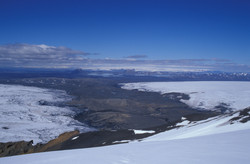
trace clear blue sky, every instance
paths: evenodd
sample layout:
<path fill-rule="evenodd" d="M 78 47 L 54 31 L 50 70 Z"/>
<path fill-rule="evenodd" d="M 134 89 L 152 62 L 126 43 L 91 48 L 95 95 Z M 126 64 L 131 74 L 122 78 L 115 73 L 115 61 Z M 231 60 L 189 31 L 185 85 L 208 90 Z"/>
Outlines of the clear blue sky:
<path fill-rule="evenodd" d="M 163 59 L 210 59 L 215 58 L 232 60 L 234 62 L 246 64 L 250 64 L 250 0 L 153 0 L 149 1 L 145 0 L 51 0 L 0 0 L 0 45 L 17 43 L 34 44 L 45 44 L 51 46 L 62 46 L 81 51 L 92 53 L 99 53 L 99 55 L 94 55 L 89 58 L 120 58 L 137 55 L 143 56 L 150 60 Z"/>

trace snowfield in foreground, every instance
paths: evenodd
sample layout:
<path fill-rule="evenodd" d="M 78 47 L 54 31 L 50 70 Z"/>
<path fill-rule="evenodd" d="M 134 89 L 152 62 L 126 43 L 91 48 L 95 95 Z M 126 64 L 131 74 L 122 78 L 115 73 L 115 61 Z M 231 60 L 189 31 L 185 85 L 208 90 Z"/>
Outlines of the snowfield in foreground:
<path fill-rule="evenodd" d="M 57 90 L 45 89 L 34 87 L 30 87 L 15 85 L 4 85 L 0 84 L 0 142 L 20 141 L 22 140 L 29 141 L 33 140 L 35 144 L 41 142 L 45 143 L 65 132 L 69 131 L 73 131 L 74 129 L 78 129 L 82 131 L 87 131 L 92 130 L 83 124 L 77 121 L 72 118 L 76 113 L 71 109 L 67 107 L 60 107 L 56 106 L 57 103 L 68 101 L 72 98 L 63 91 Z"/>
<path fill-rule="evenodd" d="M 161 94 L 175 92 L 188 94 L 190 98 L 189 100 L 180 100 L 185 103 L 191 107 L 199 109 L 212 110 L 216 110 L 218 106 L 229 108 L 233 110 L 238 110 L 243 109 L 250 106 L 250 82 L 239 82 L 217 81 L 199 81 L 195 82 L 150 82 L 128 83 L 122 84 L 122 88 L 130 90 L 136 89 L 140 91 L 160 92 Z"/>
<path fill-rule="evenodd" d="M 220 116 L 197 122 L 190 122 L 184 118 L 182 122 L 177 124 L 179 128 L 157 134 L 151 137 L 147 138 L 140 142 L 136 141 L 125 144 L 92 148 L 91 148 L 41 153 L 0 158 L 0 163 L 17 164 L 53 164 L 57 163 L 64 164 L 72 163 L 77 164 L 85 163 L 92 164 L 156 164 L 164 164 L 168 163 L 175 164 L 221 164 L 219 163 L 233 164 L 237 163 L 244 164 L 248 164 L 250 160 L 249 151 L 250 153 L 250 122 L 241 123 L 244 119 L 249 119 L 250 115 L 249 110 L 244 115 L 240 115 L 240 112 Z"/>

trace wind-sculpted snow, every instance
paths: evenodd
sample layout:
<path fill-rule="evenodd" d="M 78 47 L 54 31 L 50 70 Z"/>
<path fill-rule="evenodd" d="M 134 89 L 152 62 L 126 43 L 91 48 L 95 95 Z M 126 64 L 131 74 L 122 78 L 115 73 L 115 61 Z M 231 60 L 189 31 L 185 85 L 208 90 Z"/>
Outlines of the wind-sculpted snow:
<path fill-rule="evenodd" d="M 4 85 L 0 84 L 0 142 L 19 141 L 23 140 L 28 141 L 33 140 L 35 144 L 41 142 L 45 143 L 56 137 L 62 133 L 68 131 L 72 131 L 76 129 L 83 131 L 88 131 L 92 129 L 81 123 L 73 119 L 73 116 L 77 113 L 72 109 L 65 106 L 59 107 L 58 105 L 71 99 L 72 98 L 63 91 L 59 90 L 44 89 L 35 87 L 30 87 L 14 85 Z"/>
<path fill-rule="evenodd" d="M 180 93 L 184 93 L 189 95 L 190 99 L 186 100 L 187 99 L 181 99 L 182 102 L 194 108 L 209 110 L 215 110 L 223 108 L 225 109 L 238 110 L 243 109 L 250 106 L 250 82 L 229 82 L 221 81 L 223 82 L 215 81 L 201 81 L 197 82 L 151 82 L 129 83 L 123 84 L 122 88 L 130 90 L 136 89 L 140 91 L 160 92 L 161 94 L 175 92 Z"/>

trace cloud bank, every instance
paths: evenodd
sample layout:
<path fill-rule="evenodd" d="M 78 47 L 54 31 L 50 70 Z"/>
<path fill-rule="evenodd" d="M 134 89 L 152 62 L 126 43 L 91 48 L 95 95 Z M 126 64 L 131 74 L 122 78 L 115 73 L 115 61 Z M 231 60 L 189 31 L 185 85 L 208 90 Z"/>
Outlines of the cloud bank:
<path fill-rule="evenodd" d="M 69 48 L 65 47 L 61 47 L 49 46 L 41 44 L 41 45 L 19 44 L 9 44 L 7 45 L 1 45 L 0 48 L 0 57 L 1 61 L 0 62 L 1 66 L 10 67 L 56 67 L 67 67 L 72 66 L 75 64 L 77 64 L 82 60 L 88 55 L 90 55 L 90 53 L 86 53 L 81 51 L 73 50 Z"/>
<path fill-rule="evenodd" d="M 134 69 L 140 71 L 188 71 L 192 72 L 205 71 L 217 71 L 240 72 L 250 72 L 250 66 L 246 65 L 238 64 L 226 59 L 190 59 L 168 60 L 146 60 L 147 55 L 138 55 L 128 56 L 122 59 L 90 59 L 91 55 L 95 55 L 95 53 L 89 53 L 81 51 L 75 50 L 65 47 L 59 47 L 44 45 L 16 44 L 9 44 L 7 45 L 0 45 L 0 66 L 9 68 L 13 67 L 34 68 L 68 68 L 75 69 L 73 68 L 92 69 L 101 69 L 105 70 L 116 69 Z"/>

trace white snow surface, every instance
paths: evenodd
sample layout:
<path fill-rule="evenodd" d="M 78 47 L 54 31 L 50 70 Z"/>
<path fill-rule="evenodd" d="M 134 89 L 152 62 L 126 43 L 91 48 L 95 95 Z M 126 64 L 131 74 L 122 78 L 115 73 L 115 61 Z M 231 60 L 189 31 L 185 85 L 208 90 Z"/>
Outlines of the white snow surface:
<path fill-rule="evenodd" d="M 111 143 L 124 143 L 133 142 L 130 140 L 122 140 L 120 141 L 115 141 Z M 106 142 L 105 141 L 105 143 L 106 143 Z"/>
<path fill-rule="evenodd" d="M 130 142 L 126 144 L 122 144 L 109 146 L 91 148 L 71 150 L 60 151 L 40 153 L 9 157 L 0 158 L 0 163 L 17 164 L 15 163 L 24 164 L 52 164 L 56 163 L 65 164 L 71 163 L 78 164 L 84 163 L 99 164 L 124 164 L 128 163 L 133 164 L 164 164 L 168 163 L 175 164 L 203 164 L 222 163 L 233 164 L 237 163 L 244 164 L 248 164 L 250 160 L 249 151 L 250 153 L 250 123 L 241 123 L 236 121 L 230 124 L 229 120 L 240 113 L 236 113 L 233 115 L 227 115 L 211 118 L 206 120 L 188 124 L 176 129 L 164 132 L 147 138 L 140 142 Z"/>
<path fill-rule="evenodd" d="M 85 125 L 73 119 L 73 116 L 77 113 L 68 107 L 59 107 L 52 104 L 57 103 L 68 101 L 72 98 L 64 92 L 60 90 L 45 89 L 36 87 L 31 87 L 16 85 L 6 85 L 0 84 L 0 142 L 12 142 L 24 140 L 25 141 L 29 141 L 33 140 L 33 144 L 40 143 L 40 142 L 45 143 L 65 132 L 70 131 L 77 129 L 81 131 L 88 131 L 93 129 L 89 128 Z M 38 102 L 42 100 L 50 103 L 53 105 L 40 105 Z"/>
<path fill-rule="evenodd" d="M 135 134 L 140 134 L 151 133 L 155 133 L 155 131 L 151 130 L 133 130 Z"/>
<path fill-rule="evenodd" d="M 231 119 L 236 117 L 239 116 L 239 112 L 237 112 L 233 114 L 228 114 L 215 117 L 200 121 L 195 122 L 191 122 L 187 120 L 183 120 L 182 122 L 176 124 L 176 126 L 180 126 L 179 128 L 175 128 L 159 134 L 147 138 L 143 141 L 153 141 L 172 140 L 181 139 L 195 137 L 218 134 L 223 133 L 233 132 L 243 130 L 250 130 L 250 121 L 246 122 L 247 123 L 242 123 L 238 121 L 230 121 Z"/>
<path fill-rule="evenodd" d="M 189 136 L 181 139 L 176 138 L 168 139 L 169 136 L 168 131 L 164 132 L 149 138 L 141 142 L 132 142 L 125 144 L 92 148 L 71 150 L 60 151 L 41 153 L 32 154 L 17 156 L 0 158 L 0 163 L 17 164 L 15 163 L 24 164 L 52 164 L 56 163 L 65 164 L 71 163 L 78 164 L 84 163 L 99 164 L 124 164 L 128 163 L 135 164 L 155 164 L 153 163 L 162 164 L 170 163 L 173 164 L 201 164 L 222 163 L 233 164 L 237 163 L 244 164 L 248 164 L 250 159 L 249 153 L 250 151 L 250 140 L 249 142 L 250 132 L 249 123 L 247 123 L 248 128 L 237 130 L 228 130 L 232 132 L 216 133 L 218 134 L 211 133 L 208 135 L 197 135 L 194 137 Z M 209 123 L 214 125 L 210 129 L 209 125 L 207 129 L 214 130 L 221 127 L 218 126 L 214 126 L 218 120 L 218 118 L 209 120 Z M 227 127 L 228 129 L 232 128 L 230 124 L 223 125 L 219 124 L 225 118 L 220 118 L 218 124 L 219 125 Z M 181 128 L 176 130 L 182 132 L 183 134 L 188 131 L 182 128 Z M 242 123 L 237 123 L 235 124 L 239 125 Z M 196 125 L 200 127 L 200 124 Z"/>
<path fill-rule="evenodd" d="M 126 83 L 122 84 L 122 88 L 130 90 L 136 89 L 140 91 L 159 92 L 162 94 L 169 93 L 184 93 L 189 95 L 190 99 L 188 100 L 181 99 L 182 102 L 185 103 L 191 107 L 200 109 L 211 110 L 216 110 L 216 106 L 225 104 L 223 106 L 230 108 L 235 111 L 238 110 L 243 109 L 250 106 L 250 82 L 228 81 L 197 81 L 195 82 L 146 82 L 130 83 Z"/>
<path fill-rule="evenodd" d="M 73 137 L 72 140 L 75 140 L 79 138 L 79 136 L 75 136 L 77 137 Z"/>

